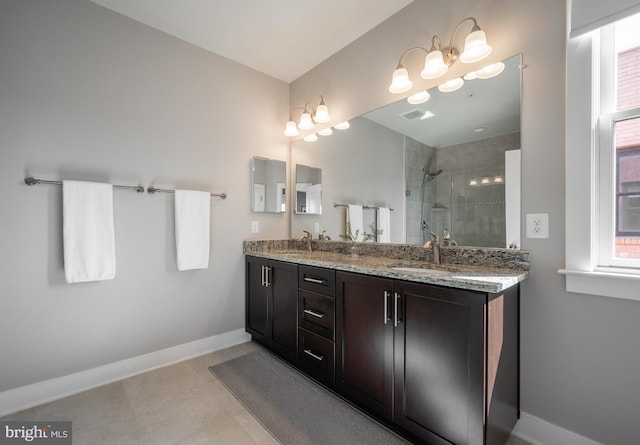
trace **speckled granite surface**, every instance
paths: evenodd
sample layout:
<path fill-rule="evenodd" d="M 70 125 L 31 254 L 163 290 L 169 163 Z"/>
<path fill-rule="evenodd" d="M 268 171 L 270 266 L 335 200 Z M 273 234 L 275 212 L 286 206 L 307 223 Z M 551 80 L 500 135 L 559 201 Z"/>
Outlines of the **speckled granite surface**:
<path fill-rule="evenodd" d="M 431 251 L 420 246 L 393 244 L 355 243 L 355 257 L 352 253 L 353 243 L 338 241 L 313 241 L 313 252 L 307 252 L 305 243 L 295 240 L 253 240 L 243 242 L 243 250 L 245 254 L 295 263 L 309 265 L 384 277 L 484 292 L 499 292 L 520 282 L 528 277 L 529 261 L 529 252 L 504 249 L 461 247 L 442 247 L 441 252 L 442 265 L 431 264 Z"/>

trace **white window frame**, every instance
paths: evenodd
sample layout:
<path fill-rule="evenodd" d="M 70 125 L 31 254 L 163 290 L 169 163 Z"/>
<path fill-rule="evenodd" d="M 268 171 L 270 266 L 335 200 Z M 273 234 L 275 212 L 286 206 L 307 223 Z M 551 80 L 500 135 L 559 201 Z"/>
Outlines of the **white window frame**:
<path fill-rule="evenodd" d="M 608 25 L 600 29 L 600 44 L 594 55 L 599 58 L 599 78 L 595 79 L 593 88 L 594 94 L 599 94 L 599 102 L 595 104 L 594 109 L 598 115 L 596 147 L 599 162 L 597 166 L 596 176 L 598 180 L 597 208 L 599 209 L 597 222 L 598 242 L 597 269 L 607 270 L 607 268 L 616 267 L 628 269 L 633 273 L 640 273 L 640 260 L 615 258 L 616 236 L 616 175 L 615 123 L 640 117 L 640 107 L 620 111 L 616 111 L 616 93 L 615 86 L 617 79 L 616 67 L 617 61 L 617 54 L 615 46 L 615 35 L 613 25 Z"/>
<path fill-rule="evenodd" d="M 567 120 L 566 163 L 566 248 L 565 269 L 558 271 L 566 277 L 566 291 L 636 300 L 640 300 L 640 269 L 619 266 L 617 262 L 602 262 L 603 251 L 610 251 L 615 235 L 613 228 L 614 215 L 611 201 L 613 196 L 613 162 L 615 158 L 610 150 L 600 150 L 600 141 L 611 140 L 613 116 L 604 119 L 600 118 L 601 94 L 608 92 L 600 90 L 601 39 L 599 30 L 567 40 Z M 605 238 L 602 234 L 607 227 L 611 228 Z M 607 242 L 606 237 L 614 237 Z"/>

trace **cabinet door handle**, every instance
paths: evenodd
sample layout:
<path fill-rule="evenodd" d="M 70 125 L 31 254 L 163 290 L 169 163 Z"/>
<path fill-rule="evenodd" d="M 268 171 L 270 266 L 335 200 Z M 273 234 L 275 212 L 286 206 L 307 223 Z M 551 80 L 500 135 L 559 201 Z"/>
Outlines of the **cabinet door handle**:
<path fill-rule="evenodd" d="M 325 282 L 325 280 L 318 279 L 309 277 L 304 277 L 304 281 L 313 283 L 318 284 L 324 284 Z"/>
<path fill-rule="evenodd" d="M 384 322 L 385 326 L 387 324 L 389 320 L 388 309 L 388 301 L 389 293 L 388 291 L 384 291 Z"/>
<path fill-rule="evenodd" d="M 322 361 L 324 357 L 321 355 L 316 354 L 309 349 L 305 349 L 304 352 L 306 354 L 310 356 L 319 361 Z"/>
<path fill-rule="evenodd" d="M 396 292 L 394 294 L 394 327 L 397 327 L 399 323 L 399 319 L 398 302 L 400 298 L 400 294 Z"/>
<path fill-rule="evenodd" d="M 319 318 L 323 318 L 325 314 L 313 311 L 313 310 L 306 309 L 305 308 L 303 312 L 312 316 Z"/>
<path fill-rule="evenodd" d="M 271 283 L 270 284 L 270 279 L 269 275 L 271 271 L 271 267 L 267 266 L 263 266 L 265 267 L 265 287 L 269 287 Z"/>
<path fill-rule="evenodd" d="M 265 267 L 263 264 L 261 267 L 261 286 L 265 287 Z"/>

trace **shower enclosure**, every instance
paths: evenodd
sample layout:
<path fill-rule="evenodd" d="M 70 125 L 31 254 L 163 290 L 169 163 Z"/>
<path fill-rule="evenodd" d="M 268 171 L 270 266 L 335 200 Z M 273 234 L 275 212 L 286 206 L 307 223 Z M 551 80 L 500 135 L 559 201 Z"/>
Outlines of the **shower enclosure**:
<path fill-rule="evenodd" d="M 452 232 L 452 238 L 459 245 L 493 247 L 506 247 L 505 184 L 505 152 L 514 148 L 510 141 L 516 139 L 517 134 L 513 137 L 505 136 L 492 139 L 480 147 L 476 144 L 466 144 L 450 149 L 436 149 L 417 142 L 409 138 L 405 139 L 405 203 L 406 213 L 405 239 L 408 244 L 423 244 L 431 238 L 431 232 L 435 233 L 441 242 L 446 232 Z M 480 149 L 482 149 L 482 158 L 490 161 L 478 162 Z"/>

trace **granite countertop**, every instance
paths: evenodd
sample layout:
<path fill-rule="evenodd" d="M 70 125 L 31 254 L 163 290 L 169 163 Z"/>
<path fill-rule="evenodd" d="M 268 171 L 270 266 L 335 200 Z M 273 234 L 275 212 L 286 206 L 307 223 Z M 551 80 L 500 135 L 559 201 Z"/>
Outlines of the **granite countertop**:
<path fill-rule="evenodd" d="M 528 271 L 496 267 L 487 267 L 475 265 L 445 264 L 436 265 L 431 262 L 363 255 L 353 256 L 349 254 L 323 251 L 316 251 L 310 252 L 303 250 L 279 250 L 247 251 L 247 255 L 305 265 L 321 267 L 370 275 L 469 290 L 482 292 L 497 293 L 517 284 L 528 277 Z"/>

